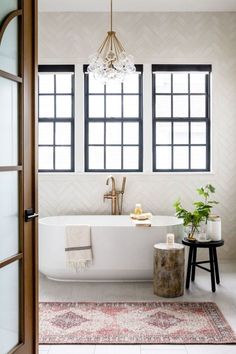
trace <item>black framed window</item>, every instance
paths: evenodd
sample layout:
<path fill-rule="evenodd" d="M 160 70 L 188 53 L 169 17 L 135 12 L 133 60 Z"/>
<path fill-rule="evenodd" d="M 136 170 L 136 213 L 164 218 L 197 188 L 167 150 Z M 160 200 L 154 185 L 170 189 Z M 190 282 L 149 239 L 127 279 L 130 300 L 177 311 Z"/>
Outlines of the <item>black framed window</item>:
<path fill-rule="evenodd" d="M 39 172 L 69 172 L 74 171 L 74 65 L 39 65 L 39 79 L 38 88 L 39 96 L 38 100 L 39 108 L 39 134 L 38 138 L 39 168 Z"/>
<path fill-rule="evenodd" d="M 152 65 L 153 79 L 153 172 L 160 172 L 171 171 L 174 172 L 191 172 L 210 171 L 210 85 L 211 65 Z"/>
<path fill-rule="evenodd" d="M 136 66 L 136 73 L 127 76 L 123 83 L 111 81 L 105 85 L 94 79 L 93 75 L 87 73 L 87 67 L 85 64 L 84 69 L 85 95 L 85 171 L 90 172 L 120 171 L 133 172 L 141 172 L 143 169 L 143 129 L 142 118 L 143 114 L 142 103 L 142 76 L 143 68 L 141 64 Z"/>

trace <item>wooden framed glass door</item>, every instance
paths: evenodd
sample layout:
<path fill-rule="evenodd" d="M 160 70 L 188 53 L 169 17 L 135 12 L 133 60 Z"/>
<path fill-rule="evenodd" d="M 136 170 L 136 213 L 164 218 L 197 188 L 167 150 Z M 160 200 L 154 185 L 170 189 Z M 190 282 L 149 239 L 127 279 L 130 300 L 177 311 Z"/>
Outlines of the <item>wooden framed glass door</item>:
<path fill-rule="evenodd" d="M 36 43 L 37 15 L 36 0 L 0 0 L 0 7 L 0 354 L 14 353 L 19 354 L 32 354 L 37 352 L 37 231 L 37 224 L 34 213 L 37 208 L 37 177 L 36 154 L 35 99 L 37 56 Z"/>

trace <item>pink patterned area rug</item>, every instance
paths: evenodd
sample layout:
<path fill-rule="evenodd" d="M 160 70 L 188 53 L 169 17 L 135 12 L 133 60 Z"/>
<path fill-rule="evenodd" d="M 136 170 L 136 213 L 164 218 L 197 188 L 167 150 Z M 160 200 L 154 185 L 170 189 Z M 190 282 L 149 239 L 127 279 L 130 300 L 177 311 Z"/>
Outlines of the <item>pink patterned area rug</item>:
<path fill-rule="evenodd" d="M 52 302 L 50 303 L 40 303 L 40 344 L 47 344 L 139 344 L 143 343 L 154 344 L 223 344 L 236 343 L 236 336 L 215 303 L 207 302 L 149 302 L 117 303 L 62 303 Z"/>

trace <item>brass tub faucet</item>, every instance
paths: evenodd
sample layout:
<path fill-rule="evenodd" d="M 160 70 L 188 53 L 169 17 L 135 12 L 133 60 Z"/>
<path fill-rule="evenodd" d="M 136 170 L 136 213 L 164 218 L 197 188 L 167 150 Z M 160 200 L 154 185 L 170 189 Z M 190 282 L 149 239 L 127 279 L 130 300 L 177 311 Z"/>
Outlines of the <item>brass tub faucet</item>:
<path fill-rule="evenodd" d="M 110 175 L 111 176 L 108 176 L 106 181 L 106 185 L 109 185 L 109 181 L 111 180 L 111 186 L 112 188 L 110 192 L 104 194 L 104 202 L 106 199 L 110 199 L 111 201 L 111 214 L 114 215 L 120 215 L 122 214 L 123 202 L 123 197 L 125 189 L 126 179 L 126 177 L 123 177 L 121 190 L 116 190 L 116 184 L 114 176 Z"/>

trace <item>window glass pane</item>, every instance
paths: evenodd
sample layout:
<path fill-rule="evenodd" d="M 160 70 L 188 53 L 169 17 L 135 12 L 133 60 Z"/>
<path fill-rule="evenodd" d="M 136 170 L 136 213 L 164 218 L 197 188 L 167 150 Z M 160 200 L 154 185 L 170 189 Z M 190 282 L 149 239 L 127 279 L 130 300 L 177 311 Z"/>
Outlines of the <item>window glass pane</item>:
<path fill-rule="evenodd" d="M 42 118 L 53 118 L 54 116 L 54 96 L 48 96 L 44 95 L 46 96 L 39 96 L 39 117 Z"/>
<path fill-rule="evenodd" d="M 89 76 L 89 80 L 84 82 L 88 84 L 88 116 L 84 119 L 94 118 L 100 118 L 98 122 L 102 124 L 101 129 L 94 125 L 95 119 L 90 123 L 94 124 L 93 128 L 89 122 L 88 136 L 89 146 L 86 148 L 89 150 L 87 156 L 85 156 L 86 162 L 86 168 L 89 170 L 122 170 L 124 167 L 123 152 L 124 145 L 135 145 L 135 150 L 127 150 L 131 155 L 131 152 L 139 155 L 139 140 L 139 136 L 140 104 L 140 72 L 126 76 L 124 82 L 114 81 L 109 81 L 105 86 L 94 80 L 94 78 Z M 98 149 L 93 145 L 100 145 L 105 145 Z M 137 162 L 132 163 L 136 166 L 132 169 L 137 169 Z M 90 156 L 90 152 L 96 155 L 94 158 Z M 130 122 L 134 122 L 133 126 Z M 95 149 L 89 149 L 93 147 Z"/>
<path fill-rule="evenodd" d="M 124 123 L 123 126 L 123 140 L 124 144 L 139 144 L 139 123 L 134 123 L 130 122 L 132 123 Z"/>
<path fill-rule="evenodd" d="M 92 118 L 96 118 L 100 117 L 103 118 L 104 116 L 104 97 L 102 96 L 96 96 L 90 95 L 89 98 L 89 117 Z"/>
<path fill-rule="evenodd" d="M 88 168 L 91 169 L 104 169 L 104 147 L 96 147 L 90 146 L 89 149 L 89 164 Z"/>
<path fill-rule="evenodd" d="M 191 117 L 206 117 L 206 96 L 204 95 L 200 96 L 191 96 L 190 99 L 190 105 Z"/>
<path fill-rule="evenodd" d="M 186 73 L 174 73 L 173 76 L 173 92 L 176 93 L 187 93 L 188 91 L 188 74 Z"/>
<path fill-rule="evenodd" d="M 40 94 L 49 93 L 54 93 L 54 75 L 52 74 L 39 74 L 39 92 Z"/>
<path fill-rule="evenodd" d="M 51 65 L 38 68 L 43 70 L 39 74 L 39 127 L 38 131 L 39 155 L 39 171 L 52 171 L 61 169 L 64 170 L 71 170 L 71 164 L 74 159 L 74 153 L 72 145 L 73 141 L 74 127 L 73 123 L 74 119 L 73 115 L 74 97 L 73 93 L 74 73 L 66 71 L 66 67 L 62 65 L 57 65 L 58 69 Z M 47 121 L 43 118 L 51 118 Z M 61 144 L 61 150 L 59 148 Z"/>
<path fill-rule="evenodd" d="M 208 126 L 207 120 L 209 119 L 208 114 L 208 90 L 207 80 L 209 79 L 209 72 L 193 71 L 194 66 L 188 65 L 185 72 L 179 65 L 179 70 L 172 72 L 172 66 L 165 65 L 164 71 L 154 72 L 155 78 L 155 86 L 153 96 L 155 107 L 154 125 L 155 133 L 155 144 L 156 164 L 154 163 L 156 170 L 202 170 L 206 170 L 206 166 L 209 158 L 209 152 L 207 144 Z"/>
<path fill-rule="evenodd" d="M 205 144 L 206 142 L 206 123 L 202 122 L 198 122 L 194 123 L 191 123 L 191 143 L 194 144 Z"/>
<path fill-rule="evenodd" d="M 94 78 L 93 74 L 89 74 L 89 92 L 92 93 L 104 93 L 104 89 L 105 85 L 99 81 Z"/>
<path fill-rule="evenodd" d="M 107 123 L 106 126 L 106 144 L 121 144 L 121 123 Z"/>
<path fill-rule="evenodd" d="M 191 168 L 194 169 L 206 169 L 206 147 L 198 146 L 192 146 L 191 149 Z"/>
<path fill-rule="evenodd" d="M 179 117 L 188 117 L 188 96 L 184 95 L 179 95 L 177 96 L 173 96 L 173 116 L 178 118 Z"/>
<path fill-rule="evenodd" d="M 46 145 L 53 144 L 53 123 L 49 123 L 39 122 L 39 126 L 38 124 L 39 130 L 39 144 L 42 145 Z"/>
<path fill-rule="evenodd" d="M 18 75 L 18 43 L 19 39 L 18 32 L 18 24 L 19 18 L 14 18 L 8 25 L 5 30 L 4 35 L 3 35 L 0 47 L 0 70 L 2 70 L 10 73 L 16 75 Z M 2 6 L 2 0 L 1 1 L 1 8 Z"/>
<path fill-rule="evenodd" d="M 189 142 L 189 127 L 188 123 L 174 123 L 174 144 L 188 144 Z"/>
<path fill-rule="evenodd" d="M 56 97 L 56 112 L 57 118 L 71 118 L 72 116 L 72 97 L 69 95 L 65 96 L 61 95 Z"/>
<path fill-rule="evenodd" d="M 89 144 L 104 144 L 104 123 L 89 123 Z"/>
<path fill-rule="evenodd" d="M 19 260 L 14 262 L 0 269 L 0 282 L 1 286 L 0 297 L 0 349 L 1 354 L 6 354 L 10 352 L 19 342 L 20 338 L 20 295 L 19 272 Z"/>
<path fill-rule="evenodd" d="M 110 80 L 106 85 L 106 93 L 121 93 L 121 82 L 117 81 Z"/>
<path fill-rule="evenodd" d="M 178 147 L 174 147 L 174 159 L 173 161 L 174 169 L 188 169 L 189 167 L 189 151 L 188 147 L 176 146 Z"/>
<path fill-rule="evenodd" d="M 19 198 L 18 200 L 19 192 L 18 188 L 19 182 L 18 177 L 18 173 L 14 171 L 15 172 L 0 172 L 0 218 L 1 222 L 0 233 L 0 261 L 18 253 L 19 249 Z M 1 285 L 1 292 L 2 290 L 2 283 Z M 1 315 L 0 317 L 0 323 L 1 321 Z"/>
<path fill-rule="evenodd" d="M 56 77 L 56 92 L 59 93 L 71 93 L 72 91 L 72 75 L 70 74 L 57 74 Z"/>
<path fill-rule="evenodd" d="M 120 95 L 116 95 L 110 96 L 112 95 L 107 95 L 106 100 L 106 117 L 109 118 L 117 117 L 121 117 L 121 97 Z"/>
<path fill-rule="evenodd" d="M 137 147 L 129 147 L 125 146 L 123 149 L 123 168 L 129 170 L 134 170 L 139 168 L 139 148 Z"/>
<path fill-rule="evenodd" d="M 171 144 L 171 123 L 159 122 L 157 122 L 156 125 L 156 144 Z"/>
<path fill-rule="evenodd" d="M 57 169 L 66 170 L 71 168 L 71 148 L 69 147 L 56 147 L 55 150 L 55 169 Z"/>
<path fill-rule="evenodd" d="M 0 78 L 0 165 L 5 166 L 14 165 L 18 165 L 18 84 L 12 81 L 8 80 L 4 78 Z"/>
<path fill-rule="evenodd" d="M 39 147 L 38 151 L 39 157 L 39 169 L 42 170 L 46 170 L 53 169 L 53 147 Z"/>
<path fill-rule="evenodd" d="M 107 146 L 106 149 L 106 169 L 121 169 L 121 147 L 113 147 Z"/>
<path fill-rule="evenodd" d="M 123 99 L 123 106 L 124 112 L 123 110 L 124 117 L 130 118 L 134 117 L 135 118 L 139 117 L 139 96 L 124 96 Z"/>
<path fill-rule="evenodd" d="M 156 149 L 156 168 L 159 169 L 171 169 L 171 147 L 167 146 L 157 146 Z"/>
<path fill-rule="evenodd" d="M 135 74 L 131 74 L 126 76 L 125 79 L 123 83 L 123 92 L 126 93 L 138 93 L 139 91 L 139 75 L 141 75 L 137 73 Z"/>
<path fill-rule="evenodd" d="M 190 92 L 193 93 L 205 93 L 206 87 L 206 74 L 204 73 L 194 73 L 190 74 Z"/>
<path fill-rule="evenodd" d="M 56 132 L 55 141 L 56 145 L 70 145 L 71 143 L 71 123 L 56 123 L 56 129 L 55 134 Z"/>
<path fill-rule="evenodd" d="M 167 117 L 171 117 L 171 96 L 169 95 L 158 96 L 160 95 L 156 96 L 156 117 L 163 117 L 163 118 Z"/>
<path fill-rule="evenodd" d="M 170 93 L 171 91 L 171 74 L 165 73 L 157 73 L 159 74 L 155 74 L 156 80 L 156 93 Z"/>

